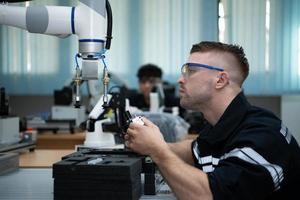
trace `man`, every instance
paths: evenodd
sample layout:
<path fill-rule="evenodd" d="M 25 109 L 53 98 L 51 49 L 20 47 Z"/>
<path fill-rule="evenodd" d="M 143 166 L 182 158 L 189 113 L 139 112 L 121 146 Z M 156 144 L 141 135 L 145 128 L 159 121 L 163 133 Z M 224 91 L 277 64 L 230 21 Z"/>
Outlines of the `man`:
<path fill-rule="evenodd" d="M 195 141 L 187 140 L 172 144 L 166 144 L 159 130 L 152 122 L 143 117 L 144 125 L 131 123 L 125 137 L 127 146 L 133 150 L 141 154 L 149 155 L 157 165 L 161 173 L 178 199 L 291 199 L 296 190 L 299 190 L 300 152 L 299 146 L 291 134 L 281 121 L 273 114 L 263 109 L 252 106 L 248 103 L 241 89 L 242 84 L 248 75 L 249 66 L 242 47 L 215 42 L 202 42 L 192 47 L 188 61 L 182 68 L 182 74 L 178 81 L 180 88 L 180 103 L 184 108 L 202 112 L 211 126 L 201 132 L 199 137 Z"/>
<path fill-rule="evenodd" d="M 153 64 L 147 64 L 142 66 L 141 66 L 138 71 L 137 75 L 139 83 L 139 93 L 129 97 L 130 105 L 138 108 L 144 110 L 148 110 L 150 105 L 150 94 L 153 89 L 158 83 L 162 82 L 162 70 L 157 66 Z"/>
<path fill-rule="evenodd" d="M 168 83 L 163 81 L 162 79 L 163 73 L 161 69 L 156 65 L 152 64 L 145 64 L 140 67 L 137 73 L 137 75 L 139 83 L 139 93 L 135 94 L 129 96 L 130 105 L 138 108 L 144 111 L 149 111 L 150 105 L 150 93 L 157 89 L 157 90 L 161 89 L 161 91 L 160 91 L 164 97 L 162 104 L 166 107 L 179 106 L 179 99 L 175 97 L 175 88 L 171 87 Z"/>

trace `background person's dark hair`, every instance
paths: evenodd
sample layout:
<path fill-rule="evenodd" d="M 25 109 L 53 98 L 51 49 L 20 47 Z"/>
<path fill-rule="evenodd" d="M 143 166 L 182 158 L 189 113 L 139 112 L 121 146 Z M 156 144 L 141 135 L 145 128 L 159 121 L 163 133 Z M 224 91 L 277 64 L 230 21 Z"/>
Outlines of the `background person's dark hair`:
<path fill-rule="evenodd" d="M 146 78 L 153 77 L 158 78 L 162 78 L 162 71 L 157 65 L 151 64 L 144 64 L 146 65 L 142 65 L 139 69 L 137 73 L 137 76 L 139 80 L 140 80 L 145 77 Z"/>
<path fill-rule="evenodd" d="M 220 42 L 208 41 L 203 41 L 201 42 L 193 45 L 190 51 L 190 53 L 201 52 L 207 52 L 211 51 L 226 52 L 232 54 L 236 59 L 240 66 L 240 68 L 242 75 L 243 81 L 246 79 L 249 73 L 249 64 L 243 49 L 241 46 L 237 45 L 229 44 L 225 44 Z"/>

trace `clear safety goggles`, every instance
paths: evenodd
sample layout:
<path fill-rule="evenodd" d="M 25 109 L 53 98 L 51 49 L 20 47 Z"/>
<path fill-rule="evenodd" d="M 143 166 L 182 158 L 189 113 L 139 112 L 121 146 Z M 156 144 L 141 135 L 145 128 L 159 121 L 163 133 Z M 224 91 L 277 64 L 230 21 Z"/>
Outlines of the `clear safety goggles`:
<path fill-rule="evenodd" d="M 194 69 L 200 67 L 204 68 L 211 69 L 211 70 L 224 71 L 224 69 L 208 65 L 204 64 L 196 63 L 186 63 L 182 65 L 181 70 L 181 74 L 184 76 L 189 76 L 197 70 Z"/>

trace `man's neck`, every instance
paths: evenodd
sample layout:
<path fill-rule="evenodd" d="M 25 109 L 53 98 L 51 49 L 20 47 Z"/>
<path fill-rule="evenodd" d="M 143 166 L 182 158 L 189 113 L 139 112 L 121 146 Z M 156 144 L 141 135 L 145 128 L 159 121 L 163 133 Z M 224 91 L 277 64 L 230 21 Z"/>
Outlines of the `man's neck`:
<path fill-rule="evenodd" d="M 220 93 L 212 99 L 211 102 L 210 102 L 201 110 L 205 118 L 210 124 L 214 126 L 219 120 L 224 113 L 227 108 L 235 97 L 238 95 L 241 90 L 236 90 L 238 91 L 233 91 L 229 93 L 225 94 Z"/>

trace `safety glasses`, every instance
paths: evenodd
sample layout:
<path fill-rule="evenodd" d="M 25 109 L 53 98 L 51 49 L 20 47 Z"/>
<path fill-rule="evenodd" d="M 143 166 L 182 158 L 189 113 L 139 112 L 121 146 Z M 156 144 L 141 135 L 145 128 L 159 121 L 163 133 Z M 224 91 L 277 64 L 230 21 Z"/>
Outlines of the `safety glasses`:
<path fill-rule="evenodd" d="M 217 67 L 216 67 L 204 64 L 196 63 L 186 63 L 182 65 L 181 70 L 181 74 L 184 76 L 189 76 L 197 70 L 192 69 L 195 67 L 200 67 L 209 69 L 214 70 L 220 71 L 224 71 L 225 70 Z"/>

